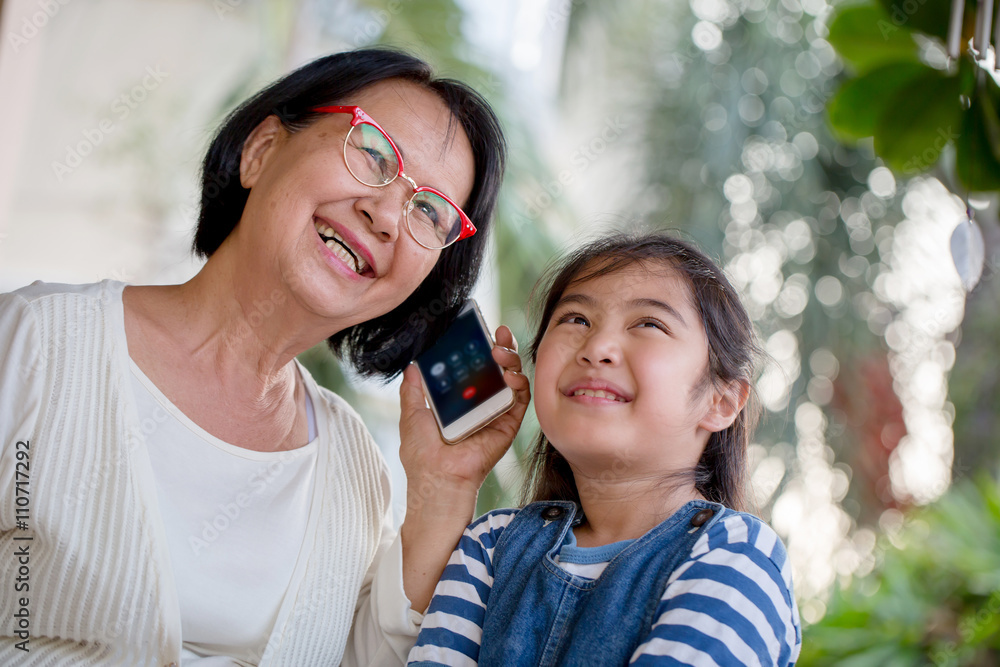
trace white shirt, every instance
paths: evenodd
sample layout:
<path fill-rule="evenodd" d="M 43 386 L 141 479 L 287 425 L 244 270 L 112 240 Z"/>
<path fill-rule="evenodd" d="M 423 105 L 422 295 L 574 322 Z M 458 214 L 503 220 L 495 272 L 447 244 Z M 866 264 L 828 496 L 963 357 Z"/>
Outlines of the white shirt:
<path fill-rule="evenodd" d="M 233 664 L 256 664 L 263 653 L 293 573 L 306 531 L 318 459 L 315 419 L 311 412 L 310 443 L 297 449 L 280 452 L 260 452 L 237 447 L 212 436 L 184 415 L 132 362 L 131 367 L 133 388 L 153 473 L 171 561 L 181 615 L 184 665 Z M 230 661 L 199 660 L 204 656 L 226 656 L 246 663 Z"/>
<path fill-rule="evenodd" d="M 13 626 L 0 624 L 0 664 L 149 665 L 181 664 L 181 616 L 175 578 L 145 438 L 158 422 L 140 420 L 133 391 L 122 304 L 123 283 L 109 281 L 79 286 L 38 283 L 0 297 L 0 427 L 0 581 L 14 582 L 19 564 L 14 555 L 22 536 L 46 536 L 31 542 L 31 653 L 17 649 Z M 423 616 L 410 608 L 403 591 L 401 545 L 393 530 L 388 471 L 381 453 L 357 414 L 342 398 L 315 383 L 307 371 L 296 363 L 314 403 L 319 439 L 317 473 L 307 529 L 300 555 L 259 667 L 310 665 L 370 666 L 403 664 Z M 15 506 L 18 456 L 29 444 L 30 474 L 30 516 L 19 517 Z M 0 595 L 0 618 L 13 618 L 18 602 L 15 595 Z M 16 518 L 28 525 L 27 531 L 14 524 Z"/>

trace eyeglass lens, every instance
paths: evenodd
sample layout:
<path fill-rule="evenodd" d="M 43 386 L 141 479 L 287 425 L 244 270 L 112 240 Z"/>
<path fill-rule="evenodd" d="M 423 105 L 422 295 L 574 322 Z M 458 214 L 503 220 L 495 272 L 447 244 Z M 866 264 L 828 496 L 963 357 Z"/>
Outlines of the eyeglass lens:
<path fill-rule="evenodd" d="M 399 175 L 399 165 L 395 152 L 385 135 L 375 127 L 366 123 L 359 123 L 349 132 L 345 149 L 345 160 L 350 171 L 355 178 L 364 184 L 376 187 L 385 186 Z M 418 242 L 429 248 L 442 248 L 454 241 L 461 229 L 461 217 L 455 207 L 439 196 L 431 192 L 424 191 L 415 193 L 405 208 L 408 228 Z"/>

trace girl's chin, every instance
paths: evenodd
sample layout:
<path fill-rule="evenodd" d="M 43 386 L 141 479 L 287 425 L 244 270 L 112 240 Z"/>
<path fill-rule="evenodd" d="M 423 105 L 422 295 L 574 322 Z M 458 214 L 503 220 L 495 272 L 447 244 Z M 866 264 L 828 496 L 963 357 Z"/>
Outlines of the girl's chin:
<path fill-rule="evenodd" d="M 589 433 L 585 436 L 578 435 L 575 439 L 571 434 L 559 439 L 558 443 L 550 441 L 555 449 L 575 468 L 590 469 L 598 472 L 612 470 L 620 470 L 624 464 L 630 463 L 631 459 L 621 440 L 613 437 L 605 438 L 595 437 L 594 433 Z"/>

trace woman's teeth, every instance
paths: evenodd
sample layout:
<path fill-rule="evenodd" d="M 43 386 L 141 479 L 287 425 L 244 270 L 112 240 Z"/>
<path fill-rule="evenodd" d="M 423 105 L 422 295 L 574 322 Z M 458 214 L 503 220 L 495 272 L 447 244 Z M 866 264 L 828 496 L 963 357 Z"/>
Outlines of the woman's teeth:
<path fill-rule="evenodd" d="M 316 230 L 320 235 L 325 244 L 335 255 L 349 266 L 353 265 L 356 273 L 363 274 L 365 270 L 368 266 L 367 262 L 360 253 L 355 253 L 348 245 L 346 241 L 342 237 L 329 227 L 325 225 L 316 225 Z"/>
<path fill-rule="evenodd" d="M 613 400 L 619 402 L 626 402 L 624 398 L 612 393 L 601 390 L 579 389 L 573 392 L 573 396 L 587 396 Z"/>

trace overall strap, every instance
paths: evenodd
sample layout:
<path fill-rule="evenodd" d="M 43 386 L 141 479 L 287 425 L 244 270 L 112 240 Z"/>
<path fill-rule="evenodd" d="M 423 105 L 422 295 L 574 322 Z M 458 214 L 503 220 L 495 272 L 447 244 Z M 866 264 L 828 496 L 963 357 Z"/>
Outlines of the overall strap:
<path fill-rule="evenodd" d="M 531 665 L 588 664 L 625 664 L 651 628 L 654 614 L 671 573 L 689 557 L 696 542 L 725 512 L 721 505 L 694 500 L 651 531 L 631 543 L 615 556 L 598 579 L 580 577 L 563 570 L 555 558 L 574 521 L 578 521 L 579 509 L 571 502 L 534 503 L 523 509 L 502 534 L 494 554 L 494 583 L 484 622 L 480 664 Z"/>

